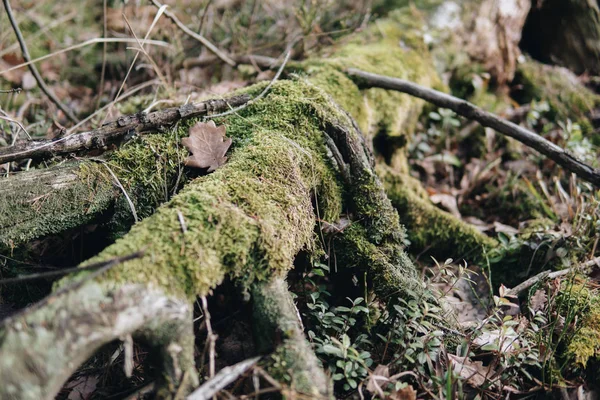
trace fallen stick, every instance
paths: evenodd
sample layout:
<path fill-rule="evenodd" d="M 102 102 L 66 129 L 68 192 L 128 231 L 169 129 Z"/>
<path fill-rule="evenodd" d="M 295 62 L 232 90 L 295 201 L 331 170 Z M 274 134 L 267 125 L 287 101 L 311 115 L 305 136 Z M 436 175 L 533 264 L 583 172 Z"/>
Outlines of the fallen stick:
<path fill-rule="evenodd" d="M 191 37 L 197 40 L 218 57 L 225 62 L 231 66 L 236 66 L 235 62 L 226 54 L 218 48 L 212 43 L 207 39 L 201 35 L 193 31 L 180 21 L 175 14 L 169 11 L 165 11 L 165 15 L 170 19 L 185 33 Z M 152 2 L 159 10 L 162 6 L 162 4 L 156 0 L 152 0 Z"/>
<path fill-rule="evenodd" d="M 439 107 L 447 108 L 466 118 L 478 121 L 482 126 L 489 127 L 505 135 L 509 136 L 534 149 L 551 159 L 564 168 L 597 187 L 600 188 L 600 169 L 594 168 L 579 160 L 560 147 L 537 134 L 518 125 L 503 119 L 491 113 L 485 111 L 466 101 L 444 93 L 404 80 L 370 73 L 356 69 L 351 68 L 346 71 L 347 75 L 363 88 L 379 88 L 398 91 L 423 99 Z"/>
<path fill-rule="evenodd" d="M 139 113 L 131 115 L 123 116 L 96 129 L 56 139 L 27 142 L 13 146 L 0 149 L 0 164 L 29 158 L 40 159 L 77 152 L 83 150 L 101 149 L 119 141 L 124 140 L 127 135 L 158 129 L 162 127 L 171 125 L 178 121 L 194 117 L 207 115 L 215 112 L 219 112 L 243 105 L 252 99 L 249 95 L 242 95 L 220 100 L 212 100 L 175 107 L 148 113 Z"/>
<path fill-rule="evenodd" d="M 586 274 L 589 273 L 589 269 L 595 266 L 600 267 L 600 256 L 587 261 L 573 268 L 569 268 L 562 270 L 552 272 L 550 271 L 544 271 L 526 280 L 513 288 L 506 291 L 504 296 L 518 296 L 522 292 L 537 283 L 545 279 L 552 279 L 569 274 L 575 270 Z"/>
<path fill-rule="evenodd" d="M 260 357 L 254 357 L 224 368 L 215 376 L 206 382 L 187 397 L 187 400 L 210 400 L 219 392 L 242 375 L 249 369 L 255 365 L 260 359 Z"/>

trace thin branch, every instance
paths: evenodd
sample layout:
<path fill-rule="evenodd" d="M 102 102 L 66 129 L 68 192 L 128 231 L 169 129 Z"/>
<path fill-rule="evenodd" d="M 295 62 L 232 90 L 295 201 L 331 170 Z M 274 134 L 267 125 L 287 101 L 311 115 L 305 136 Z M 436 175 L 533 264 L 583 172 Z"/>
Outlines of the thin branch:
<path fill-rule="evenodd" d="M 53 57 L 76 49 L 99 43 L 137 43 L 136 39 L 124 38 L 95 38 L 76 44 L 43 56 L 27 61 L 4 70 L 0 71 L 0 76 L 9 72 L 15 70 L 25 67 Z M 167 47 L 171 45 L 163 41 L 153 40 L 142 40 L 142 43 L 156 46 Z"/>
<path fill-rule="evenodd" d="M 222 60 L 231 66 L 235 66 L 236 64 L 232 59 L 219 49 L 207 39 L 201 35 L 193 31 L 180 21 L 175 14 L 167 10 L 166 9 L 165 15 L 170 19 L 183 31 L 188 35 L 202 43 L 206 47 L 217 56 Z M 159 8 L 164 6 L 157 1 L 157 0 L 152 0 L 153 4 Z"/>
<path fill-rule="evenodd" d="M 30 64 L 28 67 L 40 88 L 48 97 L 73 123 L 77 123 L 78 119 L 75 116 L 56 96 L 48 87 L 45 83 L 34 64 Z M 23 58 L 28 62 L 31 60 L 26 44 L 13 14 L 9 0 L 3 0 L 7 15 L 12 26 L 22 51 Z"/>
<path fill-rule="evenodd" d="M 118 177 L 112 170 L 109 166 L 107 162 L 103 160 L 94 158 L 89 158 L 90 160 L 101 163 L 108 171 L 114 179 L 115 183 L 119 188 L 122 192 L 126 200 L 134 218 L 135 223 L 140 222 L 133 202 L 125 189 L 121 183 Z"/>
<path fill-rule="evenodd" d="M 552 272 L 548 271 L 544 271 L 528 279 L 511 289 L 505 292 L 505 296 L 518 296 L 522 292 L 539 282 L 546 279 L 552 279 L 569 274 L 574 271 L 585 273 L 589 273 L 589 269 L 595 266 L 600 267 L 600 256 L 587 261 L 575 267 Z"/>
<path fill-rule="evenodd" d="M 0 321 L 0 327 L 5 326 L 8 321 L 13 320 L 32 311 L 40 309 L 58 297 L 68 292 L 79 289 L 84 283 L 94 279 L 101 275 L 115 266 L 123 263 L 127 261 L 142 257 L 144 254 L 144 250 L 138 251 L 128 255 L 111 259 L 106 261 L 105 264 L 98 268 L 93 272 L 76 281 L 73 282 L 62 287 L 40 301 L 12 315 L 8 318 Z M 84 271 L 83 267 L 75 269 Z"/>
<path fill-rule="evenodd" d="M 256 364 L 260 359 L 260 357 L 254 357 L 224 368 L 215 376 L 206 382 L 187 397 L 187 400 L 209 400 L 220 391 L 233 382 Z"/>
<path fill-rule="evenodd" d="M 22 90 L 22 88 L 18 87 L 20 88 L 16 88 L 5 90 L 0 90 L 0 93 L 20 93 Z"/>
<path fill-rule="evenodd" d="M 374 74 L 351 68 L 346 71 L 349 77 L 355 80 L 360 87 L 367 88 L 375 87 L 402 92 L 423 99 L 440 107 L 447 108 L 466 118 L 478 121 L 482 126 L 489 127 L 505 135 L 509 136 L 534 149 L 551 159 L 564 168 L 600 188 L 600 170 L 592 167 L 579 160 L 560 147 L 537 134 L 518 125 L 500 118 L 493 114 L 485 111 L 466 101 L 455 97 L 405 80 Z"/>
<path fill-rule="evenodd" d="M 6 279 L 0 280 L 0 285 L 4 285 L 27 282 L 43 279 L 53 278 L 70 274 L 71 273 L 85 271 L 95 270 L 99 268 L 104 267 L 108 264 L 114 264 L 115 259 L 111 259 L 106 261 L 98 262 L 85 266 L 81 267 L 74 267 L 64 268 L 53 271 L 29 274 Z"/>
<path fill-rule="evenodd" d="M 121 117 L 94 130 L 63 137 L 55 140 L 47 140 L 33 141 L 4 148 L 0 148 L 0 164 L 29 158 L 40 159 L 67 154 L 84 150 L 101 149 L 123 140 L 135 133 L 154 131 L 182 120 L 205 115 L 238 106 L 244 104 L 250 100 L 250 95 L 240 95 L 228 99 L 210 100 L 161 110 L 146 114 L 140 113 Z"/>
<path fill-rule="evenodd" d="M 279 78 L 284 69 L 286 64 L 289 59 L 291 53 L 292 52 L 288 51 L 285 56 L 283 63 L 280 65 L 279 69 L 274 77 L 263 91 L 256 97 L 244 104 L 236 108 L 231 109 L 225 112 L 208 116 L 204 119 L 220 117 L 236 113 L 252 104 L 265 96 L 269 91 L 272 86 Z"/>

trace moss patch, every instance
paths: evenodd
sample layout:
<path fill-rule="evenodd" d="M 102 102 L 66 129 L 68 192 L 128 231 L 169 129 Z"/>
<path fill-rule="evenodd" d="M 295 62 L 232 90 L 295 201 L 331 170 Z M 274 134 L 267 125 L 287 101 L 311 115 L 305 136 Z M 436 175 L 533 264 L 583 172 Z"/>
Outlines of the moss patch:
<path fill-rule="evenodd" d="M 580 120 L 600 103 L 600 96 L 595 94 L 580 83 L 575 75 L 566 69 L 546 65 L 533 61 L 528 61 L 519 65 L 514 83 L 520 85 L 522 88 L 517 95 L 521 103 L 528 103 L 532 101 L 546 101 L 554 112 L 557 120 L 565 120 L 569 117 L 573 120 Z"/>
<path fill-rule="evenodd" d="M 580 284 L 575 284 L 569 291 L 570 300 L 571 306 L 575 308 L 575 314 L 579 316 L 579 322 L 575 333 L 572 337 L 567 347 L 566 354 L 571 359 L 579 366 L 585 368 L 589 360 L 600 357 L 600 295 L 597 290 L 590 289 Z"/>
<path fill-rule="evenodd" d="M 269 95 L 238 113 L 216 122 L 226 124 L 228 136 L 233 138 L 234 144 L 228 162 L 214 173 L 198 178 L 150 217 L 133 227 L 127 237 L 118 241 L 91 262 L 145 249 L 147 254 L 142 258 L 128 262 L 111 271 L 106 278 L 115 282 L 148 282 L 189 297 L 205 293 L 220 282 L 226 274 L 239 278 L 246 284 L 286 271 L 300 249 L 313 247 L 315 218 L 311 201 L 316 194 L 322 219 L 335 219 L 341 211 L 341 190 L 323 144 L 321 129 L 323 118 L 333 113 L 327 95 L 313 86 L 299 81 L 282 81 L 274 85 Z M 180 218 L 185 222 L 186 230 L 184 234 Z M 262 85 L 251 90 L 262 90 Z"/>
<path fill-rule="evenodd" d="M 487 251 L 497 246 L 497 242 L 493 239 L 480 232 L 474 227 L 457 219 L 448 213 L 436 208 L 428 199 L 425 193 L 411 177 L 388 172 L 383 177 L 387 192 L 393 204 L 399 211 L 401 222 L 407 226 L 408 238 L 411 244 L 411 251 L 416 252 L 427 251 L 434 256 L 444 258 L 451 257 L 456 259 L 461 258 L 476 262 L 480 262 L 484 260 Z"/>

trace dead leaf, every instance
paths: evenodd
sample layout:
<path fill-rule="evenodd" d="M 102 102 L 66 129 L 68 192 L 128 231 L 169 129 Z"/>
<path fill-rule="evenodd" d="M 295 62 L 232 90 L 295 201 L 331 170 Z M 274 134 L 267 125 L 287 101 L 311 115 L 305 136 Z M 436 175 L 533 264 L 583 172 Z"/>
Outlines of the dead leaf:
<path fill-rule="evenodd" d="M 468 216 L 463 218 L 463 220 L 471 225 L 472 225 L 478 230 L 482 232 L 489 231 L 493 226 L 490 224 L 485 223 L 484 221 L 478 218 L 472 216 Z"/>
<path fill-rule="evenodd" d="M 547 297 L 544 289 L 538 289 L 530 299 L 530 306 L 531 308 L 534 313 L 537 311 L 542 310 L 546 304 L 547 300 Z"/>
<path fill-rule="evenodd" d="M 467 381 L 472 386 L 475 388 L 481 387 L 495 375 L 495 371 L 488 366 L 483 366 L 482 361 L 473 361 L 466 357 L 460 357 L 449 354 L 448 355 L 453 366 L 454 372 Z"/>
<path fill-rule="evenodd" d="M 327 234 L 339 233 L 344 231 L 352 222 L 349 218 L 342 216 L 337 222 L 331 223 L 323 220 L 319 220 L 321 224 L 321 231 Z"/>
<path fill-rule="evenodd" d="M 225 136 L 226 130 L 224 125 L 217 127 L 212 120 L 207 123 L 199 123 L 191 128 L 189 137 L 182 139 L 182 144 L 193 154 L 185 162 L 186 166 L 198 168 L 208 168 L 208 172 L 211 172 L 226 162 L 227 158 L 225 154 L 232 143 L 232 139 Z"/>
<path fill-rule="evenodd" d="M 516 235 L 519 231 L 519 230 L 511 226 L 507 225 L 501 223 L 497 221 L 493 223 L 494 229 L 497 233 L 504 233 L 510 236 L 512 236 Z"/>
<path fill-rule="evenodd" d="M 438 193 L 430 196 L 430 200 L 435 204 L 441 206 L 449 212 L 458 219 L 462 218 L 458 208 L 457 202 L 455 197 L 449 194 Z"/>
<path fill-rule="evenodd" d="M 36 87 L 37 83 L 33 75 L 30 71 L 28 71 L 23 74 L 21 86 L 23 90 L 29 91 Z"/>
<path fill-rule="evenodd" d="M 415 389 L 410 385 L 407 386 L 397 391 L 392 393 L 388 398 L 388 399 L 393 400 L 416 400 L 417 396 L 417 393 Z"/>

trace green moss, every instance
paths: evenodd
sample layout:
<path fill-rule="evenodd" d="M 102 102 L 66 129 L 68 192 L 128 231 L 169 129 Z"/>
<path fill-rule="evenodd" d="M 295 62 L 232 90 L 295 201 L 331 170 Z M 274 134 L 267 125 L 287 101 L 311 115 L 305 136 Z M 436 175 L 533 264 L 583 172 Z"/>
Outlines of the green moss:
<path fill-rule="evenodd" d="M 383 178 L 387 193 L 393 204 L 398 210 L 403 224 L 407 227 L 408 239 L 411 244 L 411 251 L 416 252 L 426 251 L 437 257 L 465 258 L 474 261 L 483 261 L 487 251 L 497 246 L 497 242 L 479 231 L 474 227 L 457 219 L 450 214 L 441 210 L 433 205 L 425 196 L 423 189 L 415 190 L 416 182 L 410 183 L 411 179 L 401 175 L 388 172 Z"/>
<path fill-rule="evenodd" d="M 315 218 L 311 200 L 316 193 L 323 219 L 336 219 L 341 211 L 341 191 L 324 147 L 321 129 L 322 120 L 334 112 L 325 93 L 302 81 L 282 81 L 274 85 L 268 96 L 234 115 L 221 119 L 234 143 L 228 162 L 214 173 L 198 178 L 146 220 L 134 226 L 127 236 L 105 250 L 99 258 L 104 259 L 145 249 L 146 254 L 143 258 L 128 262 L 110 272 L 106 278 L 115 282 L 148 282 L 190 297 L 205 293 L 220 282 L 226 274 L 241 279 L 246 284 L 267 278 L 273 274 L 283 273 L 290 268 L 299 250 L 313 247 Z M 182 230 L 181 218 L 186 226 L 186 233 Z M 119 161 L 131 159 L 120 156 Z"/>
<path fill-rule="evenodd" d="M 569 291 L 570 300 L 574 309 L 573 313 L 578 316 L 577 330 L 571 339 L 567 347 L 566 355 L 578 365 L 585 368 L 590 359 L 598 359 L 600 356 L 600 296 L 597 290 L 590 289 L 580 284 L 575 284 Z"/>
<path fill-rule="evenodd" d="M 585 115 L 595 108 L 600 102 L 600 96 L 595 94 L 580 83 L 574 74 L 564 68 L 549 66 L 533 61 L 528 61 L 519 65 L 514 83 L 523 87 L 518 94 L 520 103 L 528 103 L 534 100 L 547 102 L 556 115 L 556 120 L 565 120 L 569 118 L 573 120 L 585 119 Z"/>
<path fill-rule="evenodd" d="M 402 93 L 380 89 L 370 89 L 359 92 L 356 87 L 342 72 L 348 68 L 356 68 L 369 72 L 410 80 L 425 86 L 438 88 L 442 87 L 423 37 L 425 23 L 421 14 L 415 8 L 406 8 L 390 13 L 390 18 L 380 20 L 361 33 L 343 40 L 326 57 L 307 61 L 304 67 L 311 80 L 323 88 L 347 111 L 351 114 L 367 137 L 372 138 L 380 132 L 390 136 L 411 135 L 424 103 L 423 101 Z"/>
<path fill-rule="evenodd" d="M 0 207 L 0 224 L 3 228 L 0 234 L 0 247 L 14 247 L 36 238 L 59 233 L 92 220 L 97 217 L 111 205 L 116 193 L 112 184 L 101 176 L 87 175 L 85 179 L 78 179 L 78 175 L 87 169 L 87 163 L 77 163 L 45 171 L 29 171 L 20 176 L 2 180 L 3 201 Z"/>

